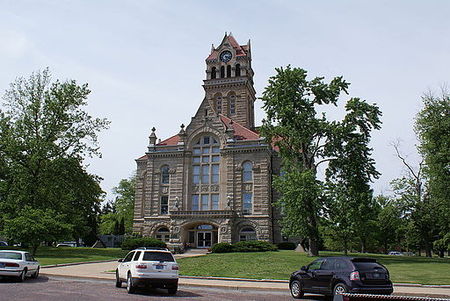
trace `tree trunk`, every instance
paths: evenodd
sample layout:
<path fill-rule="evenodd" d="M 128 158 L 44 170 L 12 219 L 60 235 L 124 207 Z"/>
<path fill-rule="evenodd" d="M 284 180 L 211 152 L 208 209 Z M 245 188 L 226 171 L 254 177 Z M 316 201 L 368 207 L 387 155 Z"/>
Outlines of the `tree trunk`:
<path fill-rule="evenodd" d="M 429 243 L 427 241 L 425 244 L 425 249 L 426 257 L 432 257 L 432 251 Z"/>
<path fill-rule="evenodd" d="M 308 252 L 309 256 L 319 256 L 318 243 L 317 239 L 315 238 L 309 238 L 309 248 Z"/>
<path fill-rule="evenodd" d="M 39 245 L 32 245 L 32 256 L 34 257 L 35 256 Z"/>

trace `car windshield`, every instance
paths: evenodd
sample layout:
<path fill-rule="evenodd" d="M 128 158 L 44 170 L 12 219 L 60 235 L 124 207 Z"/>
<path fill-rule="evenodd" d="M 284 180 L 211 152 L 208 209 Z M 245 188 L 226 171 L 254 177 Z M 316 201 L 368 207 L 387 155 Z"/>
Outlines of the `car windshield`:
<path fill-rule="evenodd" d="M 0 252 L 0 258 L 5 259 L 11 259 L 20 260 L 22 259 L 22 255 L 21 253 L 13 252 Z"/>
<path fill-rule="evenodd" d="M 163 252 L 145 252 L 143 257 L 143 261 L 157 261 L 174 262 L 174 258 L 173 258 L 172 254 Z"/>

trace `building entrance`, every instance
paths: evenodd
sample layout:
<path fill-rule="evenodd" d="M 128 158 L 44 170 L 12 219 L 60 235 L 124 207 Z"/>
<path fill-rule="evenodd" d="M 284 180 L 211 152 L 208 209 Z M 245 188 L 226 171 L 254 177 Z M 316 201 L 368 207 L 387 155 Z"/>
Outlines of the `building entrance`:
<path fill-rule="evenodd" d="M 197 232 L 197 248 L 207 248 L 211 247 L 212 243 L 212 232 Z"/>

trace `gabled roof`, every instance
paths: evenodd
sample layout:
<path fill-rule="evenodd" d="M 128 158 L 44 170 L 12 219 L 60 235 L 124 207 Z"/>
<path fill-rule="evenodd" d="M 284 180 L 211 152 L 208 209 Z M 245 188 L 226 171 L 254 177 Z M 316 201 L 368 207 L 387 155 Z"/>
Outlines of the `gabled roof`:
<path fill-rule="evenodd" d="M 179 137 L 179 135 L 177 134 L 158 143 L 156 144 L 159 146 L 163 146 L 167 145 L 168 146 L 173 145 L 177 145 L 180 140 Z"/>
<path fill-rule="evenodd" d="M 210 55 L 208 56 L 206 60 L 217 59 L 218 55 L 218 50 L 216 49 L 219 49 L 221 45 L 227 42 L 232 46 L 236 53 L 236 56 L 246 56 L 249 51 L 249 46 L 247 45 L 239 45 L 239 44 L 236 40 L 231 33 L 228 35 L 226 34 L 220 45 L 220 46 L 215 49 L 212 50 Z"/>
<path fill-rule="evenodd" d="M 237 140 L 257 140 L 260 138 L 259 134 L 249 129 L 227 117 L 221 114 L 219 114 L 219 116 L 222 122 L 227 128 L 231 127 L 234 131 L 234 138 Z"/>

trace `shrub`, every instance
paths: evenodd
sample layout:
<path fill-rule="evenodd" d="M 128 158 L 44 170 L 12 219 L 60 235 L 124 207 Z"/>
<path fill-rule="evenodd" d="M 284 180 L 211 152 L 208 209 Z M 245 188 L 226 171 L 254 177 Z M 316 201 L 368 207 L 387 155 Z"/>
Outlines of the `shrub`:
<path fill-rule="evenodd" d="M 211 250 L 214 253 L 226 253 L 233 252 L 234 248 L 232 247 L 234 246 L 229 243 L 223 242 L 222 243 L 218 243 L 213 246 Z"/>
<path fill-rule="evenodd" d="M 234 252 L 261 252 L 272 251 L 276 251 L 279 249 L 275 245 L 265 241 L 242 241 L 234 244 L 233 245 Z"/>
<path fill-rule="evenodd" d="M 166 243 L 163 242 L 154 238 L 150 238 L 146 237 L 148 238 L 129 238 L 123 241 L 121 246 L 123 250 L 131 250 L 135 249 L 139 247 L 159 247 L 163 248 L 167 247 Z"/>
<path fill-rule="evenodd" d="M 292 242 L 282 242 L 277 244 L 278 249 L 283 250 L 295 250 L 296 248 L 296 244 Z"/>

